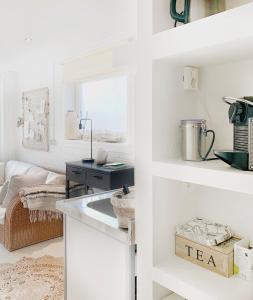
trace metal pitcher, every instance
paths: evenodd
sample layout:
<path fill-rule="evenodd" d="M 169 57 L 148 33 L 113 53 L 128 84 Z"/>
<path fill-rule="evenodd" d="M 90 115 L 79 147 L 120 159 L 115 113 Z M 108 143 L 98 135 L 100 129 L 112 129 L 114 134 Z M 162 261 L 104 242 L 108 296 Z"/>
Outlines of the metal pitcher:
<path fill-rule="evenodd" d="M 206 125 L 206 120 L 202 119 L 189 119 L 187 120 L 181 120 L 181 145 L 182 159 L 188 161 L 201 161 L 206 160 L 213 146 L 215 138 L 215 134 L 213 130 L 207 130 Z M 206 149 L 206 140 L 208 133 L 212 133 L 212 141 L 207 151 Z"/>

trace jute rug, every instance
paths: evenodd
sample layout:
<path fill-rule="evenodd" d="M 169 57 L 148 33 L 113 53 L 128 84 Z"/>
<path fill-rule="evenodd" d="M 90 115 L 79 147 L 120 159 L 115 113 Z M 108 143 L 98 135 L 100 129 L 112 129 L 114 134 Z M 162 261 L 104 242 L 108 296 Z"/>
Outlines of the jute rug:
<path fill-rule="evenodd" d="M 37 258 L 29 258 L 25 257 L 16 263 L 12 264 L 0 264 L 0 299 L 3 300 L 63 300 L 64 296 L 64 275 L 63 258 L 57 258 L 49 256 L 45 256 Z"/>

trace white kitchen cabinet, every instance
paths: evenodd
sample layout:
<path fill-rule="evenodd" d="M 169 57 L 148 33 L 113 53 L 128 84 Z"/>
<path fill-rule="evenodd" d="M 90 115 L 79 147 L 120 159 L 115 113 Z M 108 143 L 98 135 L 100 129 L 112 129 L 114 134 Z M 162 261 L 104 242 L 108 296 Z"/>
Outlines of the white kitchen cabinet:
<path fill-rule="evenodd" d="M 117 219 L 89 208 L 86 204 L 103 198 L 105 194 L 107 198 L 113 193 L 105 193 L 98 196 L 94 195 L 61 201 L 57 205 L 58 209 L 65 213 L 64 222 L 65 252 L 65 299 L 70 300 L 135 300 L 135 247 L 134 243 L 131 239 L 132 235 L 127 230 L 119 229 Z"/>
<path fill-rule="evenodd" d="M 131 259 L 134 255 L 134 248 L 127 245 L 97 230 L 70 217 L 66 217 L 66 251 L 67 257 L 66 261 L 67 297 L 68 300 L 100 300 L 104 299 L 117 300 L 133 300 L 131 277 L 132 271 Z"/>

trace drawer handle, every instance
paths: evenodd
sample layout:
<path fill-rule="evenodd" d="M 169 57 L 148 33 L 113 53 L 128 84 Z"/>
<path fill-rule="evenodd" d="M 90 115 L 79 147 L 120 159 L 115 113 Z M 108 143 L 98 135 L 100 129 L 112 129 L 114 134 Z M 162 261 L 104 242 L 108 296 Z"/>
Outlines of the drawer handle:
<path fill-rule="evenodd" d="M 98 175 L 94 175 L 93 177 L 99 180 L 102 180 L 103 178 L 103 177 Z"/>
<path fill-rule="evenodd" d="M 72 173 L 74 173 L 76 175 L 80 175 L 82 173 L 79 171 L 72 171 Z"/>

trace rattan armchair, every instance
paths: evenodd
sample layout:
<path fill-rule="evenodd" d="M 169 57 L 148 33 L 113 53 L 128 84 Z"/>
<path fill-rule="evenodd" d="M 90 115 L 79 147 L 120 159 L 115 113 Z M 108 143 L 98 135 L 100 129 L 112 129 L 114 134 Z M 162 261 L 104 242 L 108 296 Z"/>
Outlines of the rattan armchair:
<path fill-rule="evenodd" d="M 0 241 L 4 246 L 4 247 L 10 251 L 12 251 L 31 245 L 44 241 L 63 236 L 63 221 L 61 220 L 44 221 L 33 223 L 30 222 L 28 209 L 23 207 L 19 197 L 17 197 L 10 204 L 7 208 L 6 213 L 4 225 L 0 225 Z"/>

